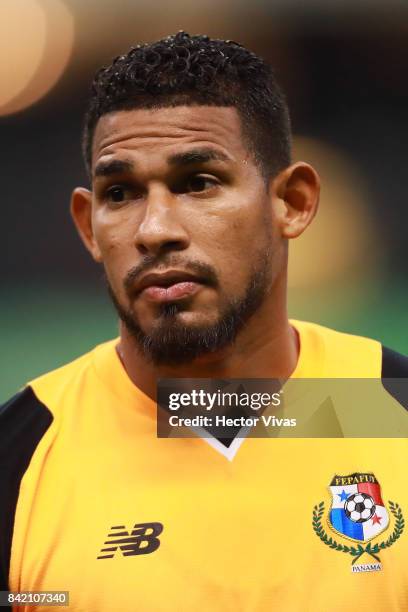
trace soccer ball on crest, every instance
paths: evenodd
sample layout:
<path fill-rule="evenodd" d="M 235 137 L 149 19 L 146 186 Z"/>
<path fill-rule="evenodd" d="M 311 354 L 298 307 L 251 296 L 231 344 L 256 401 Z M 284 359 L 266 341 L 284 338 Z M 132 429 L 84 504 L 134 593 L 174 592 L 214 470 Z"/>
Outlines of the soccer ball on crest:
<path fill-rule="evenodd" d="M 372 497 L 365 493 L 356 493 L 349 496 L 345 502 L 344 509 L 347 517 L 352 521 L 358 523 L 362 523 L 370 519 L 374 515 L 376 508 L 375 503 Z"/>

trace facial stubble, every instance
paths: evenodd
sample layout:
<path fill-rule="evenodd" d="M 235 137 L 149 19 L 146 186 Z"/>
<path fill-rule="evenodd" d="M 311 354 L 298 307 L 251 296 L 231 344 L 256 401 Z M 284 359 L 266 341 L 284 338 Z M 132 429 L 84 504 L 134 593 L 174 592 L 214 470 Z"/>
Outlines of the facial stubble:
<path fill-rule="evenodd" d="M 271 251 L 266 248 L 257 258 L 251 268 L 250 278 L 242 296 L 229 300 L 215 322 L 211 324 L 201 325 L 187 324 L 181 320 L 180 313 L 189 309 L 183 302 L 169 302 L 161 306 L 158 318 L 153 330 L 149 333 L 143 332 L 136 315 L 131 309 L 124 308 L 120 303 L 108 281 L 108 289 L 113 303 L 120 318 L 135 342 L 137 348 L 145 358 L 157 366 L 164 365 L 176 366 L 190 363 L 202 356 L 222 350 L 233 343 L 240 332 L 247 324 L 263 303 L 271 288 Z"/>

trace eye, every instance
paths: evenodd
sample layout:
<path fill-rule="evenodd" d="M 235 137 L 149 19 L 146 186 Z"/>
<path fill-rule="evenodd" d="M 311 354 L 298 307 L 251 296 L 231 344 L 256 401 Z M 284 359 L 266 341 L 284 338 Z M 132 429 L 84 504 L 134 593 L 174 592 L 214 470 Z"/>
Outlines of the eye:
<path fill-rule="evenodd" d="M 107 199 L 113 202 L 123 202 L 126 198 L 126 188 L 120 185 L 115 185 L 111 187 L 106 191 L 106 195 Z"/>
<path fill-rule="evenodd" d="M 207 191 L 216 187 L 219 183 L 216 178 L 210 176 L 204 175 L 193 175 L 186 181 L 185 186 L 185 191 L 190 192 L 201 193 Z"/>

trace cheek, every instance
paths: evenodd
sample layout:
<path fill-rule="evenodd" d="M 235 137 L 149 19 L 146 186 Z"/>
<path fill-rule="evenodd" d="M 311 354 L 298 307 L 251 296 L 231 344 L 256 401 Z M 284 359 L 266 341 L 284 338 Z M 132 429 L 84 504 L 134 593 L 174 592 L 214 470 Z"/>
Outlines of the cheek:
<path fill-rule="evenodd" d="M 108 278 L 111 285 L 117 290 L 121 288 L 123 279 L 131 266 L 131 255 L 134 259 L 134 248 L 131 231 L 132 225 L 129 219 L 127 219 L 117 214 L 107 214 L 101 211 L 97 211 L 93 217 L 93 227 L 95 239 L 98 245 L 101 255 L 103 264 Z"/>
<path fill-rule="evenodd" d="M 118 248 L 122 244 L 129 242 L 131 223 L 130 216 L 118 211 L 116 212 L 109 211 L 105 208 L 100 207 L 94 210 L 92 220 L 94 234 L 99 247 L 102 253 L 107 253 Z"/>
<path fill-rule="evenodd" d="M 273 248 L 273 236 L 271 219 L 268 215 L 266 206 L 256 201 L 249 204 L 232 206 L 223 210 L 222 214 L 211 216 L 206 220 L 206 242 L 205 247 L 214 259 L 214 264 L 223 276 L 223 281 L 227 287 L 235 287 L 247 282 L 255 261 L 257 261 L 268 248 Z"/>

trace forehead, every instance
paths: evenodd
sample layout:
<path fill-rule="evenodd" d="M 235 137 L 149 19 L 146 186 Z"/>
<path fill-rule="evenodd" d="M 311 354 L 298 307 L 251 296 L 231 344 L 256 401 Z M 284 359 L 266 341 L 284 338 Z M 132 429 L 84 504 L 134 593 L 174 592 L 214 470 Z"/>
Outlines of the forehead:
<path fill-rule="evenodd" d="M 242 137 L 241 121 L 235 108 L 231 107 L 197 106 L 180 106 L 165 108 L 125 110 L 111 112 L 102 116 L 96 127 L 93 143 L 92 158 L 92 168 L 100 159 L 141 154 L 153 157 L 169 156 L 193 145 L 211 147 L 235 161 L 240 161 L 248 158 L 249 153 Z"/>

